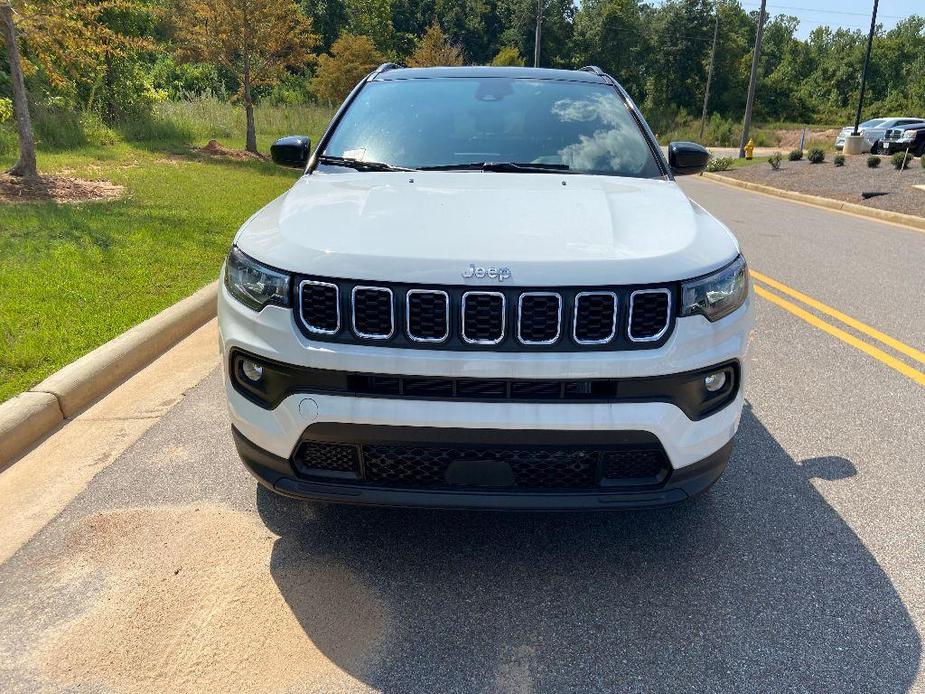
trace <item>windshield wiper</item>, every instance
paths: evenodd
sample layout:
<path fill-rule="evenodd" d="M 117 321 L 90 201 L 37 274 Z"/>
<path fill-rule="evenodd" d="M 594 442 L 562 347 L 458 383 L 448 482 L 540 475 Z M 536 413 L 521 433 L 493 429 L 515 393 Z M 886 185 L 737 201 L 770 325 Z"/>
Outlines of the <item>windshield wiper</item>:
<path fill-rule="evenodd" d="M 370 161 L 364 161 L 356 159 L 327 155 L 319 155 L 318 162 L 324 164 L 352 168 L 358 171 L 414 171 L 414 169 L 396 166 L 380 162 Z"/>
<path fill-rule="evenodd" d="M 539 163 L 497 162 L 490 162 L 486 161 L 421 167 L 420 170 L 427 171 L 482 170 L 480 171 L 504 172 L 554 173 L 567 171 L 571 168 L 567 164 Z"/>

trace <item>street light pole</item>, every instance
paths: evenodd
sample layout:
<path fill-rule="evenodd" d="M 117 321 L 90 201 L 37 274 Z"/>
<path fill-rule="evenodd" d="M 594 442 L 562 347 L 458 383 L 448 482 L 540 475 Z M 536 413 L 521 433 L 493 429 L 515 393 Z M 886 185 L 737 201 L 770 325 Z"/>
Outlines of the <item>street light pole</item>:
<path fill-rule="evenodd" d="M 535 33 L 534 67 L 539 67 L 540 59 L 541 35 L 541 31 L 543 8 L 543 4 L 544 0 L 537 0 L 536 26 Z"/>
<path fill-rule="evenodd" d="M 745 156 L 745 146 L 748 141 L 756 86 L 758 65 L 761 49 L 765 18 L 766 0 L 761 0 L 755 44 L 753 54 L 745 114 L 743 124 L 743 130 L 739 150 L 739 159 Z"/>
<path fill-rule="evenodd" d="M 866 75 L 869 65 L 874 35 L 876 27 L 876 20 L 879 0 L 874 0 L 873 10 L 866 51 L 862 72 L 861 81 L 860 92 L 854 128 L 852 135 L 859 136 L 859 127 L 866 84 Z"/>

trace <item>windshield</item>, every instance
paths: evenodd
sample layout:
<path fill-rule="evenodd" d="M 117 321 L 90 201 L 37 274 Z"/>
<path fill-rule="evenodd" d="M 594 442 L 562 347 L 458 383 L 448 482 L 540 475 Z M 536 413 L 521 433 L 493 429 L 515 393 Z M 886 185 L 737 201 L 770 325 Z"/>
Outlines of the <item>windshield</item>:
<path fill-rule="evenodd" d="M 549 170 L 651 178 L 663 175 L 639 128 L 620 96 L 611 86 L 579 82 L 490 77 L 486 78 L 432 78 L 371 82 L 363 88 L 338 125 L 322 155 L 416 169 L 482 163 L 516 163 L 531 171 Z M 516 170 L 496 167 L 497 171 Z"/>
<path fill-rule="evenodd" d="M 861 123 L 859 127 L 863 129 L 869 129 L 874 128 L 881 125 L 886 122 L 886 119 L 873 119 L 868 121 Z"/>

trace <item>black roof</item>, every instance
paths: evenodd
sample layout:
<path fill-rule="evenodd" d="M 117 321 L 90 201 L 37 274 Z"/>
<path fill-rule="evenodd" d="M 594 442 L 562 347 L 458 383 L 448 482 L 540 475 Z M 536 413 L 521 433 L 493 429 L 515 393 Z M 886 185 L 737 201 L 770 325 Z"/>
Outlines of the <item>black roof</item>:
<path fill-rule="evenodd" d="M 378 72 L 373 77 L 373 81 L 384 81 L 410 79 L 439 78 L 484 78 L 499 77 L 529 79 L 565 80 L 595 83 L 604 83 L 604 78 L 593 72 L 581 70 L 567 70 L 525 67 L 464 66 L 462 67 L 393 68 Z"/>

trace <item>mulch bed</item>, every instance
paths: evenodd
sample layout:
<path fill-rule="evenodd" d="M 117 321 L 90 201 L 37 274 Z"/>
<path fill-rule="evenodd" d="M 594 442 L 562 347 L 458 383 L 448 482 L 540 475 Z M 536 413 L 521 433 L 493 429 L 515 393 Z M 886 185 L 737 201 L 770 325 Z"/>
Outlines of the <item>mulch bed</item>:
<path fill-rule="evenodd" d="M 268 158 L 264 155 L 243 150 L 234 149 L 226 147 L 216 140 L 209 141 L 205 147 L 197 148 L 193 148 L 193 152 L 204 156 L 226 158 L 241 160 L 255 159 L 258 160 L 265 160 Z"/>
<path fill-rule="evenodd" d="M 0 203 L 44 202 L 73 203 L 92 201 L 111 200 L 121 197 L 124 193 L 124 187 L 104 180 L 89 180 L 59 175 L 40 175 L 36 177 L 15 177 L 8 174 L 0 174 Z"/>
<path fill-rule="evenodd" d="M 727 177 L 793 191 L 864 205 L 869 207 L 925 217 L 925 191 L 911 187 L 915 185 L 925 185 L 925 170 L 918 159 L 913 160 L 907 170 L 899 171 L 893 168 L 888 157 L 881 157 L 881 166 L 876 169 L 868 168 L 866 162 L 868 155 L 848 156 L 844 167 L 835 167 L 831 161 L 832 155 L 827 155 L 826 161 L 820 164 L 811 164 L 805 160 L 794 162 L 783 160 L 780 169 L 775 171 L 769 164 L 762 162 L 739 170 L 720 172 Z M 884 192 L 889 194 L 865 199 L 861 196 L 862 192 Z"/>

